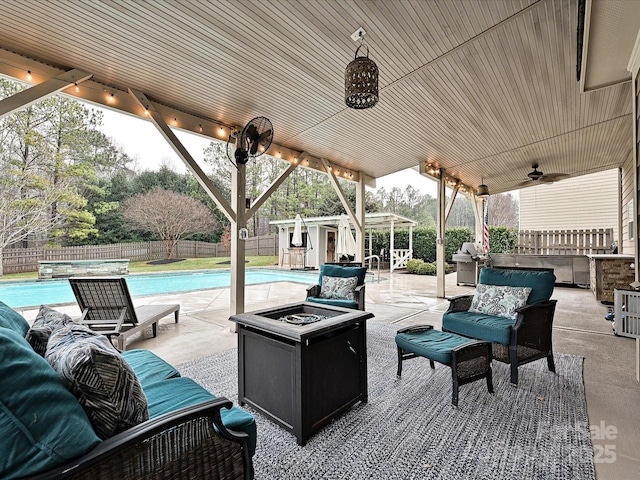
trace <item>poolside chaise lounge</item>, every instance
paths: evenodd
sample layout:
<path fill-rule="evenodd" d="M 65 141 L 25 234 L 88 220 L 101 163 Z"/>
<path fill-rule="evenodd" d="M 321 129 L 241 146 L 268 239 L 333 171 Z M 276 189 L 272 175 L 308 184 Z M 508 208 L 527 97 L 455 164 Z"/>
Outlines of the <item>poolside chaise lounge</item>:
<path fill-rule="evenodd" d="M 146 305 L 134 307 L 125 278 L 121 277 L 73 277 L 69 280 L 82 314 L 79 322 L 108 337 L 117 340 L 117 348 L 122 351 L 126 350 L 126 339 L 130 336 L 151 325 L 153 337 L 157 336 L 157 324 L 159 320 L 173 313 L 177 324 L 179 317 L 180 304 Z"/>

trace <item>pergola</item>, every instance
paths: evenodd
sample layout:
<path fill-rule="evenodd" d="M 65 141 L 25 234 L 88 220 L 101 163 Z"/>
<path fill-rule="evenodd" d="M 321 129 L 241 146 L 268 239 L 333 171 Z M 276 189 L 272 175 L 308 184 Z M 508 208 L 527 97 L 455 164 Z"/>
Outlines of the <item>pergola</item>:
<path fill-rule="evenodd" d="M 0 118 L 57 92 L 147 119 L 156 126 L 232 224 L 232 314 L 244 311 L 244 245 L 238 234 L 267 197 L 299 166 L 327 172 L 355 228 L 360 257 L 364 257 L 364 191 L 381 176 L 411 167 L 438 181 L 438 296 L 444 296 L 444 233 L 448 212 L 457 192 L 473 197 L 478 234 L 483 201 L 475 196 L 479 184 L 485 183 L 493 194 L 519 188 L 534 162 L 545 172 L 560 172 L 572 177 L 613 168 L 621 168 L 620 203 L 632 202 L 638 213 L 638 87 L 640 10 L 634 0 L 595 2 L 589 0 L 399 1 L 335 0 L 295 2 L 281 0 L 137 1 L 132 0 L 52 2 L 37 0 L 4 0 L 0 12 L 0 74 L 32 84 L 31 88 L 0 102 Z M 288 162 L 280 177 L 252 205 L 246 205 L 244 167 L 234 175 L 232 202 L 227 202 L 174 134 L 176 128 L 224 141 L 232 130 L 261 115 L 269 117 L 275 128 L 274 142 L 267 153 Z M 373 109 L 353 110 L 344 105 L 344 70 L 358 47 L 349 36 L 362 26 L 367 46 L 380 71 L 380 101 Z M 337 178 L 356 182 L 356 205 L 349 204 Z M 638 242 L 626 241 L 621 248 L 635 252 L 638 278 Z M 637 217 L 632 223 L 636 239 L 639 233 Z M 447 205 L 446 187 L 453 191 Z"/>
<path fill-rule="evenodd" d="M 412 258 L 413 250 L 413 228 L 417 226 L 417 222 L 406 217 L 389 212 L 373 212 L 365 214 L 365 230 L 369 230 L 369 240 L 368 257 L 374 254 L 372 247 L 372 230 L 390 230 L 390 267 L 391 273 L 395 269 L 404 267 L 408 259 Z M 303 218 L 307 230 L 315 229 L 317 249 L 313 266 L 317 266 L 322 263 L 320 243 L 325 247 L 319 231 L 320 228 L 337 230 L 340 220 L 340 216 L 310 217 Z M 295 228 L 295 219 L 280 220 L 272 221 L 269 223 L 280 228 L 280 244 L 284 245 L 288 239 L 288 234 Z M 409 228 L 409 243 L 407 249 L 399 249 L 395 247 L 394 234 L 396 228 Z"/>

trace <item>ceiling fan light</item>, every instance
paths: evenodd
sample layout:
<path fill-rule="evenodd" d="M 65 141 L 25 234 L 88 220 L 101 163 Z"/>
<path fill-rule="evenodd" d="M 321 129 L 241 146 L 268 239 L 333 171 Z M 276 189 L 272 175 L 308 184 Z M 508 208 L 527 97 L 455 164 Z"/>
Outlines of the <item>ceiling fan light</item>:
<path fill-rule="evenodd" d="M 347 65 L 345 72 L 345 103 L 348 107 L 356 109 L 365 109 L 375 106 L 379 99 L 378 94 L 378 81 L 379 73 L 378 68 L 375 62 L 368 58 L 368 46 L 366 56 L 358 57 L 359 46 L 356 51 L 354 60 Z"/>
<path fill-rule="evenodd" d="M 478 186 L 476 196 L 480 198 L 485 198 L 489 196 L 490 196 L 489 190 L 487 185 L 483 184 L 482 184 Z"/>

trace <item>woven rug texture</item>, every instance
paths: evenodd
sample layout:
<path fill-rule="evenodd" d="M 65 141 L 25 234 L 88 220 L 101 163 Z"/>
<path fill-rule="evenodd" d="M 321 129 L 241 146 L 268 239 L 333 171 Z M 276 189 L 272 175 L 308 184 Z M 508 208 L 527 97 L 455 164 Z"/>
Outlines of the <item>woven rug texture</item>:
<path fill-rule="evenodd" d="M 346 479 L 379 479 L 506 480 L 548 479 L 585 480 L 595 479 L 592 451 L 582 373 L 583 357 L 555 353 L 556 374 L 549 372 L 545 359 L 521 367 L 518 388 L 510 386 L 508 365 L 493 361 L 494 394 L 488 394 L 485 379 L 460 387 L 459 409 L 451 406 L 451 369 L 438 363 L 432 371 L 426 358 L 418 358 L 404 361 L 402 378 L 396 378 L 397 356 L 394 339 L 396 328 L 369 321 L 367 329 L 368 378 L 369 402 L 358 404 L 313 435 L 304 447 L 297 446 L 295 437 L 248 406 L 243 407 L 255 415 L 258 429 L 258 447 L 253 461 L 257 480 Z M 233 349 L 184 364 L 178 368 L 182 375 L 192 378 L 217 396 L 225 396 L 237 405 L 237 350 Z"/>

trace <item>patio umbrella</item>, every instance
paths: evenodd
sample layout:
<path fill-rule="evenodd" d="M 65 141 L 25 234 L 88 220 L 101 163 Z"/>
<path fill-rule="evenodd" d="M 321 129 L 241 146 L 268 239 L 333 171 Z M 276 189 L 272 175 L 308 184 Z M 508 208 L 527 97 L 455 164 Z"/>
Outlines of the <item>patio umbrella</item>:
<path fill-rule="evenodd" d="M 292 240 L 292 245 L 299 247 L 303 245 L 302 234 L 302 217 L 298 213 L 295 218 L 294 230 Z"/>
<path fill-rule="evenodd" d="M 350 255 L 355 257 L 356 251 L 356 244 L 352 234 L 350 224 L 348 218 L 345 214 L 342 214 L 339 222 L 336 246 L 336 252 L 339 257 Z"/>

